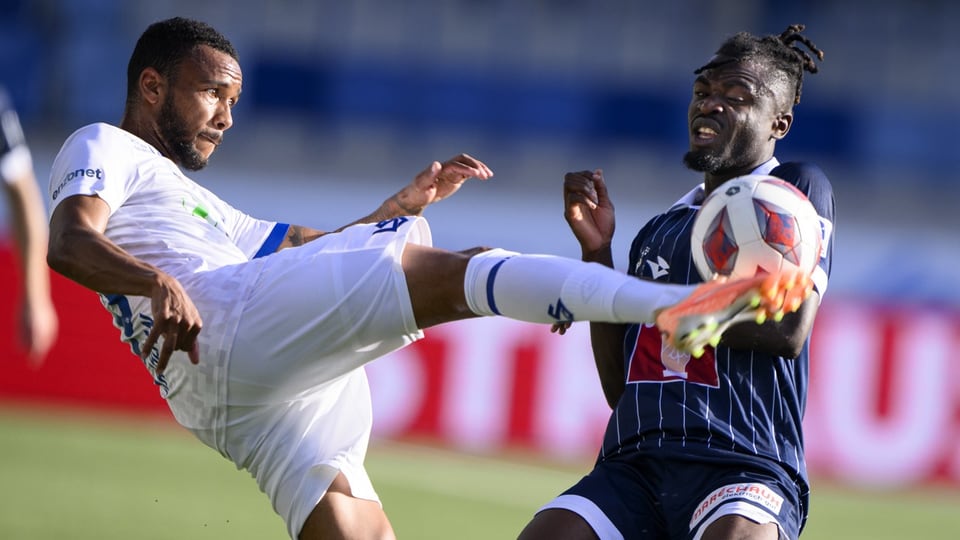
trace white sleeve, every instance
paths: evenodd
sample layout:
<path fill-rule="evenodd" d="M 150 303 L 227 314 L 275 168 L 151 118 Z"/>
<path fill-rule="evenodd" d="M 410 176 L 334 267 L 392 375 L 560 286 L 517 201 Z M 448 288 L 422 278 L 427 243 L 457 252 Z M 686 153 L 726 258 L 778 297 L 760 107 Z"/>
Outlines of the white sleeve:
<path fill-rule="evenodd" d="M 275 251 L 285 236 L 288 225 L 254 218 L 231 207 L 230 208 L 234 213 L 229 220 L 232 229 L 230 233 L 239 249 L 251 259 L 264 254 L 260 250 L 266 250 L 270 253 Z"/>
<path fill-rule="evenodd" d="M 285 236 L 288 225 L 255 218 L 237 209 L 208 190 L 202 188 L 210 199 L 216 206 L 216 210 L 224 219 L 225 231 L 239 249 L 250 259 L 263 255 L 260 250 L 265 250 L 270 253 L 275 251 Z"/>
<path fill-rule="evenodd" d="M 69 137 L 56 157 L 51 168 L 50 179 L 47 197 L 47 205 L 50 215 L 61 201 L 73 195 L 97 195 L 109 205 L 111 214 L 121 206 L 128 196 L 136 177 L 134 163 L 122 146 L 118 146 L 100 125 L 92 125 L 79 130 Z"/>

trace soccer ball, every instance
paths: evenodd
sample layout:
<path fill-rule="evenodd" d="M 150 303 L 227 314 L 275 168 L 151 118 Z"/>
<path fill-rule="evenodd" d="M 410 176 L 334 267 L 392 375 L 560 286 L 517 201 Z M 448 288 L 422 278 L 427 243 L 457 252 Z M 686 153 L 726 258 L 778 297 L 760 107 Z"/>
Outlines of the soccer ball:
<path fill-rule="evenodd" d="M 822 233 L 819 216 L 812 204 L 802 192 L 792 185 L 776 177 L 765 175 L 748 175 L 729 180 L 721 185 L 706 198 L 694 219 L 692 231 L 691 248 L 695 265 L 704 281 L 718 274 L 737 278 L 750 277 L 762 272 L 772 272 L 785 267 L 794 267 L 811 273 L 819 261 Z"/>

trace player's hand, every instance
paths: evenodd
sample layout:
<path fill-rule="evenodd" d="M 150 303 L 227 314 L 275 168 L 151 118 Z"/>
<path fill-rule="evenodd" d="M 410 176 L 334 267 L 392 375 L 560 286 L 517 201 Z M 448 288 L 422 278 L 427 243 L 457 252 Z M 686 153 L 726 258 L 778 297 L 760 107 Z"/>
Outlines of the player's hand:
<path fill-rule="evenodd" d="M 461 154 L 442 163 L 435 161 L 423 171 L 417 175 L 411 183 L 395 195 L 393 199 L 407 215 L 420 215 L 427 206 L 451 196 L 458 191 L 464 182 L 471 178 L 486 180 L 493 176 L 492 170 L 479 160 L 466 154 Z"/>
<path fill-rule="evenodd" d="M 560 335 L 565 335 L 566 331 L 569 329 L 572 324 L 571 322 L 559 322 L 557 323 L 553 323 L 550 330 L 551 333 L 557 333 Z"/>
<path fill-rule="evenodd" d="M 579 242 L 584 253 L 591 253 L 609 246 L 613 238 L 615 227 L 615 213 L 605 185 L 602 170 L 570 172 L 564 176 L 564 217 Z"/>
<path fill-rule="evenodd" d="M 51 301 L 34 302 L 25 301 L 21 310 L 20 333 L 21 341 L 26 348 L 31 364 L 38 366 L 42 363 L 56 339 L 58 328 L 58 317 Z"/>
<path fill-rule="evenodd" d="M 143 345 L 142 354 L 144 358 L 148 357 L 159 338 L 163 336 L 163 343 L 160 350 L 156 369 L 157 374 L 162 374 L 166 367 L 170 357 L 175 350 L 187 351 L 191 363 L 199 364 L 199 350 L 196 338 L 202 328 L 202 322 L 199 312 L 179 282 L 171 276 L 163 276 L 159 283 L 154 287 L 151 298 L 152 304 L 153 325 Z"/>

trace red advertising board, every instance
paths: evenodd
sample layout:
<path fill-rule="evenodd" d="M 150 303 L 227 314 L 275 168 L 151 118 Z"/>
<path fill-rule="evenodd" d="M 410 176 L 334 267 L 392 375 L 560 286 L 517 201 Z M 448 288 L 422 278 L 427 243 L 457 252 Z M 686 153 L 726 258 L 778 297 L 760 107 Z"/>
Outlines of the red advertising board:
<path fill-rule="evenodd" d="M 807 460 L 813 473 L 857 485 L 900 486 L 935 481 L 960 484 L 960 366 L 954 356 L 960 345 L 960 313 L 956 309 L 873 303 L 827 295 L 814 330 L 810 386 L 806 419 Z M 587 324 L 575 325 L 565 337 L 549 333 L 548 327 L 495 318 L 459 322 L 429 329 L 425 339 L 367 366 L 374 398 L 375 435 L 388 438 L 425 437 L 459 449 L 482 452 L 518 447 L 534 450 L 554 459 L 590 459 L 595 455 L 609 412 L 601 394 L 590 351 Z M 17 346 L 15 328 L 19 281 L 9 248 L 0 251 L 0 401 L 31 402 L 90 408 L 115 408 L 164 415 L 165 405 L 139 361 L 120 341 L 96 295 L 56 275 L 52 282 L 62 331 L 46 363 L 32 368 Z"/>

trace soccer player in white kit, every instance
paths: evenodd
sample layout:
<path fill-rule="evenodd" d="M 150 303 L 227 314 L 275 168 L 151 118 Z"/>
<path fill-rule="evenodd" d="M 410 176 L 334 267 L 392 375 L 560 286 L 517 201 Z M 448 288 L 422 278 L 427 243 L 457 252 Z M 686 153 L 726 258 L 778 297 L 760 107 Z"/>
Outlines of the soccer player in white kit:
<path fill-rule="evenodd" d="M 372 420 L 369 391 L 363 364 L 422 337 L 421 328 L 478 315 L 497 315 L 546 324 L 586 320 L 617 322 L 657 321 L 666 337 L 689 351 L 718 336 L 729 321 L 795 309 L 810 292 L 809 277 L 784 273 L 760 279 L 718 282 L 696 287 L 644 283 L 600 265 L 543 255 L 525 255 L 483 248 L 454 252 L 432 248 L 428 223 L 419 215 L 427 205 L 453 194 L 466 179 L 493 176 L 488 166 L 466 154 L 432 165 L 370 215 L 334 233 L 253 218 L 230 206 L 180 172 L 202 168 L 232 124 L 231 110 L 240 96 L 242 76 L 234 47 L 212 27 L 196 21 L 176 17 L 150 25 L 138 41 L 128 65 L 128 97 L 120 127 L 99 123 L 80 128 L 66 140 L 52 167 L 48 194 L 51 211 L 49 261 L 52 268 L 98 293 L 124 339 L 141 358 L 180 425 L 254 477 L 288 527 L 291 538 L 393 538 L 393 531 L 363 466 Z"/>

